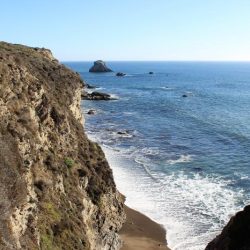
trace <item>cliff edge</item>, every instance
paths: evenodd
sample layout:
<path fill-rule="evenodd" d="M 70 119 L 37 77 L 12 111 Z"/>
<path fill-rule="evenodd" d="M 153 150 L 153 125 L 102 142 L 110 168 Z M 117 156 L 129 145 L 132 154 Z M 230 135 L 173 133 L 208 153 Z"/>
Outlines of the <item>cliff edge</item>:
<path fill-rule="evenodd" d="M 210 242 L 206 248 L 206 250 L 249 250 L 250 248 L 250 205 L 245 207 L 243 211 L 238 212 L 235 216 L 232 217 L 228 223 L 224 228 L 221 234 L 217 236 L 214 240 Z"/>
<path fill-rule="evenodd" d="M 71 71 L 57 61 L 49 50 L 16 45 L 0 42 L 0 249 L 40 249 L 44 250 L 75 249 L 93 249 L 97 250 L 114 249 L 120 249 L 120 240 L 117 234 L 125 219 L 123 207 L 123 198 L 116 189 L 111 170 L 100 147 L 88 139 L 83 131 L 82 116 L 80 108 L 81 92 L 83 83 L 78 74 Z"/>

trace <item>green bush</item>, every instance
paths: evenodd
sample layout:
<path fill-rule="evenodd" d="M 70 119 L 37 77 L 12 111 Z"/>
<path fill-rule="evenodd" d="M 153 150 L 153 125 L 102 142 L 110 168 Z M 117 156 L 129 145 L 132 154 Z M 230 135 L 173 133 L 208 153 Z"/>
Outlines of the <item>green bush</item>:
<path fill-rule="evenodd" d="M 75 163 L 73 159 L 68 157 L 67 156 L 64 160 L 64 162 L 68 168 L 72 168 L 73 167 Z"/>

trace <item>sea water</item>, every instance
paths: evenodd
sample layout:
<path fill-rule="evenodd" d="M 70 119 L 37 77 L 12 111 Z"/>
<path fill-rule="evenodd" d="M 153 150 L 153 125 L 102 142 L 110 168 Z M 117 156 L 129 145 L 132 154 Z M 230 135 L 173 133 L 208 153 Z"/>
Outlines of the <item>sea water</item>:
<path fill-rule="evenodd" d="M 166 228 L 168 245 L 174 250 L 204 249 L 207 243 L 217 235 L 235 212 L 241 209 L 250 202 L 250 63 L 194 62 L 109 62 L 108 66 L 114 70 L 126 73 L 126 77 L 116 77 L 114 73 L 97 74 L 88 72 L 92 62 L 69 62 L 65 65 L 80 73 L 87 83 L 98 87 L 97 91 L 109 93 L 118 98 L 113 101 L 83 101 L 82 105 L 85 118 L 85 130 L 91 139 L 101 144 L 112 168 L 118 189 L 127 197 L 127 205 L 146 214 Z M 86 115 L 88 109 L 96 109 L 96 115 Z M 151 70 L 155 74 L 148 74 Z"/>

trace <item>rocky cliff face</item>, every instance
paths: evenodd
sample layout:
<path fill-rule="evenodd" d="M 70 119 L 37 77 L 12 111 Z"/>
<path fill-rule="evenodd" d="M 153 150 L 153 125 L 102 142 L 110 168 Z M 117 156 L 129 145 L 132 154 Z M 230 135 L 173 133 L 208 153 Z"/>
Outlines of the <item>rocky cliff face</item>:
<path fill-rule="evenodd" d="M 206 248 L 206 250 L 249 250 L 250 248 L 250 206 L 246 206 L 243 211 L 238 212 L 236 215 L 231 218 L 229 222 L 225 227 L 220 235 L 219 235 L 211 242 L 210 242 Z"/>
<path fill-rule="evenodd" d="M 80 105 L 82 82 L 78 74 L 73 72 L 62 65 L 54 58 L 49 50 L 8 44 L 1 42 L 0 47 L 0 249 L 51 249 L 55 250 L 64 249 L 119 249 L 120 241 L 117 232 L 120 228 L 125 218 L 123 207 L 123 199 L 116 189 L 111 170 L 100 147 L 95 143 L 89 141 L 83 131 Z"/>

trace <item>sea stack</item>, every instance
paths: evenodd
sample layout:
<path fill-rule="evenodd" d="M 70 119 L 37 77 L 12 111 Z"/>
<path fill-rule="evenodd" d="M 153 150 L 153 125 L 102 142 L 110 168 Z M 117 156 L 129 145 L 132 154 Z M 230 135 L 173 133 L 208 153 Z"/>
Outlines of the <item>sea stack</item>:
<path fill-rule="evenodd" d="M 101 60 L 96 60 L 98 61 L 95 61 L 93 66 L 89 69 L 89 72 L 96 73 L 112 72 L 112 70 L 111 69 L 107 67 L 105 62 Z"/>

